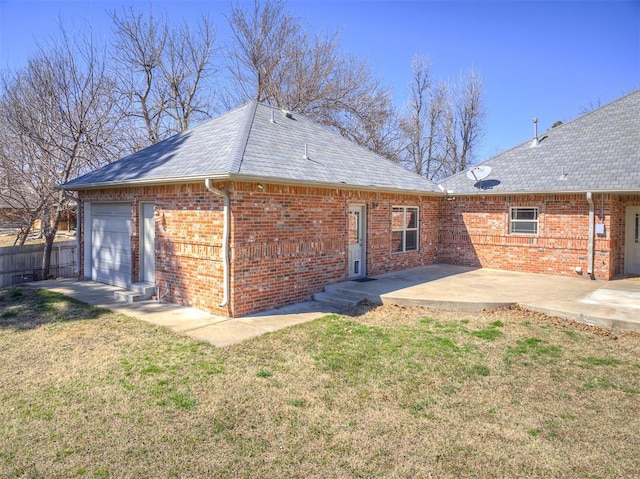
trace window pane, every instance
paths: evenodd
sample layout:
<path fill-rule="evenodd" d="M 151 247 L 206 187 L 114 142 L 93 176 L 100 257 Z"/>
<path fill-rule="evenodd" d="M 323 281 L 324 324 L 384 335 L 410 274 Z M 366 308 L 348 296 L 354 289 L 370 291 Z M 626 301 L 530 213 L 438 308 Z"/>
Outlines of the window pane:
<path fill-rule="evenodd" d="M 414 251 L 418 250 L 419 207 L 392 207 L 392 251 L 397 252 Z"/>
<path fill-rule="evenodd" d="M 537 222 L 515 222 L 515 220 L 512 224 L 512 233 L 531 234 L 537 234 Z"/>
<path fill-rule="evenodd" d="M 406 227 L 409 228 L 417 228 L 418 214 L 418 210 L 415 208 L 407 208 L 407 223 Z"/>
<path fill-rule="evenodd" d="M 412 230 L 414 231 L 407 231 L 406 234 L 406 251 L 413 251 L 417 250 L 417 239 L 418 237 L 417 230 Z"/>
<path fill-rule="evenodd" d="M 513 208 L 512 211 L 512 219 L 517 220 L 537 220 L 537 208 Z"/>
<path fill-rule="evenodd" d="M 360 241 L 360 212 L 350 211 L 349 214 L 349 219 L 348 232 L 349 244 L 358 244 Z"/>
<path fill-rule="evenodd" d="M 393 208 L 392 213 L 392 230 L 402 230 L 404 227 L 404 210 L 401 208 Z"/>
<path fill-rule="evenodd" d="M 400 252 L 404 251 L 403 244 L 403 232 L 401 231 L 393 231 L 392 234 L 392 251 L 396 252 Z"/>

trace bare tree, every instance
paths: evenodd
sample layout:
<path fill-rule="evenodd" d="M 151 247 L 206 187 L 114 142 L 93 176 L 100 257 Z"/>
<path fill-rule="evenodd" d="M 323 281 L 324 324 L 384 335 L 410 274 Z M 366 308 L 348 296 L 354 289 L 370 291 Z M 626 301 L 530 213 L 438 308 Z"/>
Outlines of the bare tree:
<path fill-rule="evenodd" d="M 198 25 L 194 29 L 186 23 L 171 32 L 167 40 L 167 53 L 166 58 L 162 65 L 163 78 L 169 87 L 169 95 L 166 113 L 173 121 L 178 131 L 187 131 L 193 124 L 211 116 L 214 93 L 211 86 L 205 83 L 216 71 L 211 63 L 215 34 L 210 22 L 207 17 L 203 17 Z"/>
<path fill-rule="evenodd" d="M 580 115 L 583 115 L 588 113 L 601 107 L 602 106 L 602 102 L 600 97 L 599 97 L 595 100 L 589 101 L 588 103 L 581 105 L 578 111 Z"/>
<path fill-rule="evenodd" d="M 40 217 L 42 205 L 34 195 L 33 190 L 26 174 L 27 164 L 23 155 L 24 151 L 22 147 L 24 139 L 17 136 L 10 128 L 2 127 L 0 131 L 0 205 L 3 209 L 3 215 L 5 220 L 18 229 L 14 245 L 18 244 L 23 245 L 30 234 L 35 221 Z M 0 101 L 0 107 L 4 105 Z"/>
<path fill-rule="evenodd" d="M 473 163 L 475 150 L 482 136 L 485 116 L 483 88 L 482 80 L 478 73 L 472 69 L 466 74 L 461 76 L 459 80 L 450 87 L 450 100 L 445 117 L 445 130 L 447 146 L 446 153 L 446 174 L 449 175 L 464 170 Z"/>
<path fill-rule="evenodd" d="M 250 8 L 233 7 L 228 19 L 232 34 L 233 42 L 229 47 L 227 67 L 235 88 L 235 95 L 231 95 L 228 106 L 252 100 L 299 112 L 322 124 L 329 126 L 354 141 L 379 153 L 390 154 L 393 111 L 390 92 L 374 79 L 366 63 L 340 53 L 339 35 L 320 35 L 312 37 L 307 34 L 302 21 L 286 13 L 284 2 L 277 0 L 255 0 Z"/>
<path fill-rule="evenodd" d="M 437 178 L 444 169 L 445 163 L 444 133 L 443 122 L 448 100 L 446 87 L 442 82 L 435 83 L 431 77 L 431 61 L 423 55 L 415 55 L 412 61 L 412 77 L 409 87 L 409 99 L 406 111 L 400 123 L 404 141 L 403 148 L 403 164 L 408 168 L 429 179 Z"/>
<path fill-rule="evenodd" d="M 277 79 L 282 77 L 286 58 L 293 54 L 296 49 L 293 44 L 301 37 L 301 25 L 299 20 L 287 14 L 281 1 L 267 1 L 263 4 L 256 0 L 247 10 L 237 5 L 232 6 L 228 20 L 231 31 L 233 42 L 228 51 L 229 61 L 227 65 L 235 88 L 232 94 L 232 101 L 240 103 L 250 100 L 266 103 L 273 100 L 273 91 L 277 86 Z"/>
<path fill-rule="evenodd" d="M 141 14 L 137 14 L 132 8 L 120 18 L 115 11 L 111 14 L 113 23 L 115 64 L 114 71 L 118 79 L 119 90 L 125 102 L 122 106 L 123 111 L 132 117 L 142 121 L 147 137 L 148 143 L 153 144 L 161 139 L 162 113 L 167 108 L 168 94 L 158 86 L 162 63 L 162 58 L 167 40 L 168 33 L 166 25 L 155 19 L 151 13 L 147 19 Z"/>
<path fill-rule="evenodd" d="M 207 17 L 203 16 L 199 24 L 194 28 L 185 23 L 179 28 L 171 26 L 166 19 L 154 17 L 151 12 L 147 17 L 132 8 L 119 14 L 115 11 L 111 13 L 114 37 L 114 72 L 118 79 L 118 89 L 121 96 L 121 110 L 147 134 L 141 146 L 155 143 L 189 127 L 196 121 L 210 116 L 213 102 L 211 87 L 208 81 L 215 72 L 211 62 L 215 37 L 214 31 Z"/>
<path fill-rule="evenodd" d="M 49 274 L 52 247 L 61 217 L 69 207 L 69 198 L 57 186 L 76 176 L 120 156 L 121 132 L 118 117 L 114 116 L 113 83 L 106 74 L 104 56 L 90 43 L 73 43 L 62 29 L 62 39 L 52 48 L 40 50 L 38 54 L 31 58 L 24 69 L 5 75 L 2 79 L 2 95 L 0 99 L 0 120 L 3 131 L 3 140 L 9 141 L 0 149 L 4 171 L 11 177 L 13 191 L 34 202 L 31 206 L 41 214 L 41 228 L 45 243 L 42 267 L 45 276 Z"/>

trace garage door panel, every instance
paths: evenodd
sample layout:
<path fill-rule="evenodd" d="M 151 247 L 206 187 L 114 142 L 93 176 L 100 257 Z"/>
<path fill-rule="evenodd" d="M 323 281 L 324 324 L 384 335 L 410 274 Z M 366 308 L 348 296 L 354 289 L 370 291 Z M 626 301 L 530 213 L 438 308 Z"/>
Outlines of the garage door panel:
<path fill-rule="evenodd" d="M 106 247 L 126 250 L 130 251 L 130 235 L 127 233 L 96 232 L 95 232 L 92 235 L 92 241 L 94 246 L 98 248 Z"/>
<path fill-rule="evenodd" d="M 128 287 L 131 282 L 132 261 L 131 257 L 132 203 L 93 203 L 91 207 L 91 276 L 93 280 L 124 287 Z"/>
<path fill-rule="evenodd" d="M 112 270 L 101 270 L 99 269 L 95 271 L 95 277 L 91 279 L 99 282 L 123 287 L 127 287 L 129 285 L 130 277 L 126 272 L 115 272 Z"/>
<path fill-rule="evenodd" d="M 124 221 L 120 217 L 113 216 L 111 217 L 103 217 L 93 218 L 92 225 L 92 229 L 93 233 L 119 233 L 128 236 L 130 235 L 132 220 Z"/>
<path fill-rule="evenodd" d="M 131 218 L 132 204 L 130 203 L 94 203 L 91 208 L 92 212 L 92 216 L 114 216 Z"/>
<path fill-rule="evenodd" d="M 99 267 L 113 267 L 120 264 L 130 263 L 130 251 L 123 249 L 117 249 L 105 247 L 100 249 L 96 248 L 94 254 L 92 255 L 92 259 L 95 265 Z"/>

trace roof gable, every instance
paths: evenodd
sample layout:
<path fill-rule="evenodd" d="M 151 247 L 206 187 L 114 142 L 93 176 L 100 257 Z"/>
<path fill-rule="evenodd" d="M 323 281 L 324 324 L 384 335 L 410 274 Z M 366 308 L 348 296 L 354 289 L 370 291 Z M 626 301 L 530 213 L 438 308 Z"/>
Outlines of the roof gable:
<path fill-rule="evenodd" d="M 64 189 L 82 189 L 98 187 L 111 187 L 135 184 L 191 181 L 206 178 L 229 178 L 351 187 L 424 193 L 441 193 L 434 183 L 350 141 L 301 115 L 285 112 L 266 105 L 251 102 L 187 131 L 179 134 L 63 185 Z"/>
<path fill-rule="evenodd" d="M 442 181 L 441 186 L 454 194 L 484 194 L 603 191 L 610 192 L 640 192 L 640 89 L 611 103 L 539 135 L 539 146 L 532 147 L 531 140 L 504 152 L 482 163 L 482 165 L 492 167 L 489 176 L 477 182 L 466 177 L 467 171 L 456 174 Z"/>

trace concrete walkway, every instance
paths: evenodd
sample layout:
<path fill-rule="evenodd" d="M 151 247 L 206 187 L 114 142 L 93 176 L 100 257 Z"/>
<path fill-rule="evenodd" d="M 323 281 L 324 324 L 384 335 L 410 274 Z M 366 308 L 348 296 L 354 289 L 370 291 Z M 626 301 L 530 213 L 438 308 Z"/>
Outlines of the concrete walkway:
<path fill-rule="evenodd" d="M 449 265 L 431 265 L 375 277 L 372 281 L 361 282 L 350 281 L 330 286 L 344 294 L 348 294 L 380 304 L 419 305 L 445 309 L 472 311 L 518 304 L 528 309 L 571 319 L 606 328 L 640 331 L 640 277 L 608 281 L 594 281 L 584 278 L 569 278 L 486 269 L 478 269 Z M 115 299 L 114 292 L 123 289 L 95 282 L 62 279 L 29 283 L 35 287 L 40 287 L 64 294 L 89 304 L 108 308 L 115 311 L 221 347 L 239 343 L 252 337 L 316 319 L 339 311 L 337 307 L 313 301 L 298 304 L 271 311 L 233 319 L 208 313 L 194 308 L 150 301 L 135 303 L 124 303 Z"/>
<path fill-rule="evenodd" d="M 297 324 L 307 322 L 339 311 L 336 307 L 312 301 L 297 304 L 271 311 L 234 319 L 216 315 L 194 308 L 168 303 L 159 303 L 155 301 L 145 301 L 133 303 L 127 303 L 115 299 L 114 292 L 124 290 L 118 287 L 87 280 L 59 279 L 27 283 L 32 286 L 46 289 L 63 294 L 91 305 L 107 308 L 113 311 L 156 325 L 165 327 L 174 332 L 187 335 L 196 339 L 209 342 L 215 346 L 222 347 L 239 343 L 250 338 Z"/>

